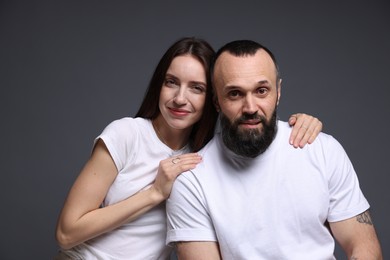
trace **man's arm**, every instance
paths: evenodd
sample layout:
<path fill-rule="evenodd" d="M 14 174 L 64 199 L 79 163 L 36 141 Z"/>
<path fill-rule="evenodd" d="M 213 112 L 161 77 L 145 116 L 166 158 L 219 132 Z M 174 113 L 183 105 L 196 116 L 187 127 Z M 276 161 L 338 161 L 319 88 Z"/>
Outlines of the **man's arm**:
<path fill-rule="evenodd" d="M 381 260 L 383 258 L 379 241 L 375 230 L 372 221 L 369 211 L 368 210 L 352 218 L 338 222 L 334 222 L 330 223 L 330 227 L 333 234 L 335 238 L 347 254 L 348 258 L 352 260 L 365 259 L 375 259 Z"/>
<path fill-rule="evenodd" d="M 220 260 L 221 256 L 219 251 L 219 247 L 217 242 L 178 242 L 177 244 L 176 242 L 177 255 L 179 260 Z"/>

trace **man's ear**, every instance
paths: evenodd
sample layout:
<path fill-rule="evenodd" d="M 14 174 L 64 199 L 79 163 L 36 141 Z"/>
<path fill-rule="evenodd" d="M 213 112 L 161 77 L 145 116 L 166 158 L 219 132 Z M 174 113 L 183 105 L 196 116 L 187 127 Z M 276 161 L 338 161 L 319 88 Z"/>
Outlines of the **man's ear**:
<path fill-rule="evenodd" d="M 279 79 L 279 81 L 277 85 L 277 94 L 278 92 L 277 101 L 277 105 L 279 105 L 279 104 L 281 93 L 282 79 Z"/>

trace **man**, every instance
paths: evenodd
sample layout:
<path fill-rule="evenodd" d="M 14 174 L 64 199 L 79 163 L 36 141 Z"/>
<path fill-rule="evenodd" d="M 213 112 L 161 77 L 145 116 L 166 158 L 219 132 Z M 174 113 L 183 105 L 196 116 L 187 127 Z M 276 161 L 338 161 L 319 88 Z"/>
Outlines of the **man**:
<path fill-rule="evenodd" d="M 356 174 L 351 163 L 341 145 L 331 136 L 321 133 L 314 143 L 301 149 L 295 149 L 284 141 L 290 133 L 289 124 L 277 120 L 277 109 L 281 92 L 281 81 L 277 64 L 273 55 L 268 49 L 255 42 L 243 40 L 229 43 L 218 51 L 212 73 L 216 97 L 216 105 L 220 115 L 220 131 L 200 153 L 204 160 L 194 170 L 183 173 L 176 181 L 167 204 L 169 227 L 166 243 L 176 243 L 179 259 L 334 259 L 334 238 L 338 241 L 350 259 L 382 259 L 380 245 L 368 211 L 369 204 L 361 192 Z"/>

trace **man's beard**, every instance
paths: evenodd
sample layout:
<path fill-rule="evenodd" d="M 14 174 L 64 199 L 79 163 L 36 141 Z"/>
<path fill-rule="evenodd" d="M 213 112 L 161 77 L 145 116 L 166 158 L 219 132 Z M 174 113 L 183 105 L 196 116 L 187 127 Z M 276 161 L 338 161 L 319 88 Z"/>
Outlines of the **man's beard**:
<path fill-rule="evenodd" d="M 232 151 L 236 154 L 246 157 L 253 158 L 263 153 L 269 147 L 273 140 L 276 134 L 277 130 L 276 119 L 277 118 L 276 107 L 269 122 L 267 120 L 264 116 L 256 114 L 244 114 L 239 118 L 232 123 L 229 120 L 223 113 L 220 113 L 221 127 L 222 138 L 225 145 Z M 251 119 L 260 119 L 263 126 L 263 130 L 257 129 L 239 129 L 240 124 L 245 121 Z"/>

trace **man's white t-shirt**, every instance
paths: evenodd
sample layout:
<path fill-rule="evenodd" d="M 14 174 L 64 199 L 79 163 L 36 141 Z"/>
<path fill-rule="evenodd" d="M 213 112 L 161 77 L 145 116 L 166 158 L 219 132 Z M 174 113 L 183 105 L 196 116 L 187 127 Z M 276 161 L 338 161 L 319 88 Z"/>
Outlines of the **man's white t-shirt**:
<path fill-rule="evenodd" d="M 307 145 L 302 149 L 293 148 L 288 142 L 291 129 L 286 122 L 278 122 L 278 130 L 275 139 L 269 148 L 261 155 L 253 159 L 238 156 L 224 146 L 220 134 L 216 134 L 210 143 L 199 152 L 204 159 L 194 170 L 181 174 L 177 179 L 167 202 L 168 222 L 167 243 L 179 241 L 218 241 L 223 259 L 334 259 L 334 240 L 324 223 L 343 220 L 356 216 L 369 208 L 369 204 L 361 192 L 356 174 L 348 157 L 341 145 L 332 136 L 321 133 L 312 145 Z"/>

